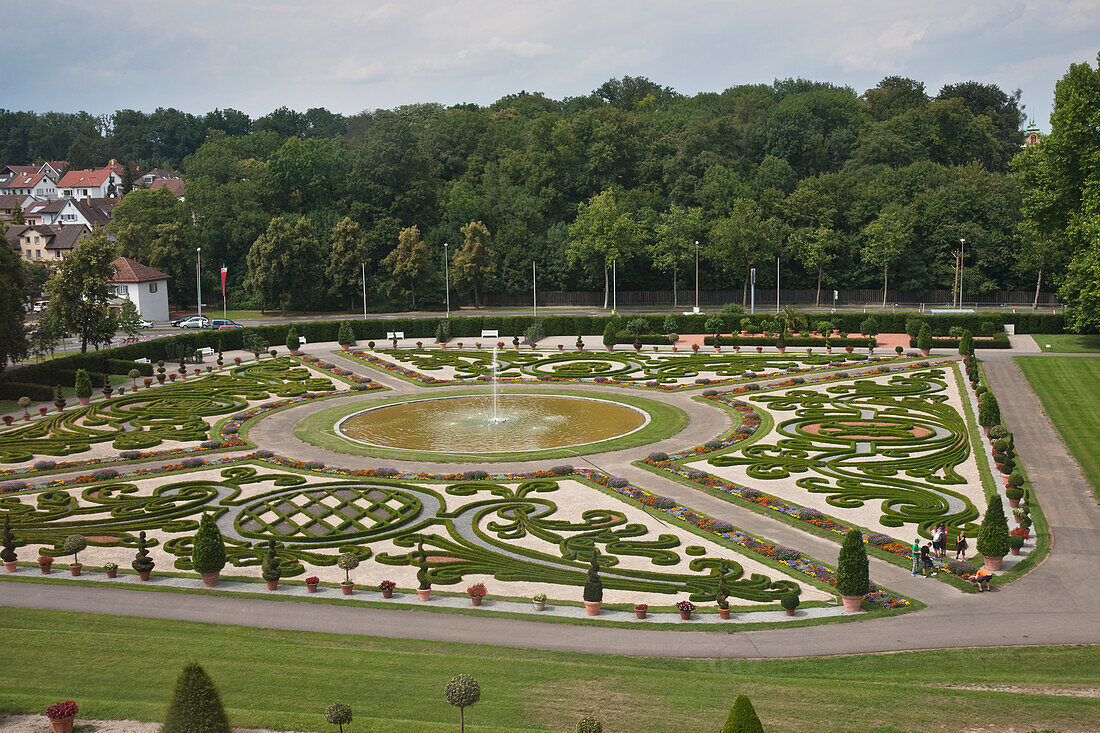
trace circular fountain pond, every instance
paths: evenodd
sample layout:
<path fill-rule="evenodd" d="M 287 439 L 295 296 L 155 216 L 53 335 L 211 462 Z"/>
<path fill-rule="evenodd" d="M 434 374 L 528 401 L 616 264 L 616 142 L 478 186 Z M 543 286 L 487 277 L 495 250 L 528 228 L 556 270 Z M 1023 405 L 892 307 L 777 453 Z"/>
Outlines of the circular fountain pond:
<path fill-rule="evenodd" d="M 644 429 L 651 419 L 646 411 L 621 402 L 588 397 L 542 394 L 504 393 L 495 398 L 489 395 L 443 397 L 407 401 L 370 408 L 344 417 L 335 426 L 336 433 L 361 444 L 391 449 L 471 454 L 539 451 L 588 445 L 633 434 Z"/>

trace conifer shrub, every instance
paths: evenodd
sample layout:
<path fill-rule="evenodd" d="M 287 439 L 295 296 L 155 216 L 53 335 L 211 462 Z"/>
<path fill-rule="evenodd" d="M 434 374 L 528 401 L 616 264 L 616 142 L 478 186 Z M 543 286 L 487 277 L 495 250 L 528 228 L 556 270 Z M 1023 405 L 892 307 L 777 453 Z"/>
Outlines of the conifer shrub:
<path fill-rule="evenodd" d="M 917 337 L 917 348 L 923 350 L 930 350 L 932 347 L 932 331 L 930 326 L 926 322 L 920 326 L 920 327 Z"/>
<path fill-rule="evenodd" d="M 616 337 L 618 324 L 614 319 L 610 319 L 605 328 L 603 334 L 603 344 L 607 347 L 613 347 L 617 342 Z"/>
<path fill-rule="evenodd" d="M 995 426 L 999 425 L 1001 421 L 1001 416 L 996 398 L 994 394 L 990 392 L 984 395 L 980 404 L 978 414 L 978 419 L 979 423 L 982 427 L 991 429 Z"/>
<path fill-rule="evenodd" d="M 262 576 L 265 581 L 278 581 L 281 577 L 281 559 L 276 555 L 275 539 L 269 540 L 267 551 L 262 561 Z"/>
<path fill-rule="evenodd" d="M 16 543 L 15 538 L 11 528 L 11 519 L 10 515 L 5 515 L 5 523 L 3 532 L 0 536 L 0 559 L 4 562 L 17 562 Z"/>
<path fill-rule="evenodd" d="M 161 733 L 231 733 L 230 725 L 217 689 L 210 677 L 198 663 L 191 662 L 185 665 L 178 678 L 167 709 Z"/>
<path fill-rule="evenodd" d="M 993 557 L 1002 557 L 1009 551 L 1009 531 L 1000 495 L 994 495 L 989 498 L 986 513 L 979 528 L 976 546 L 978 552 L 984 556 Z"/>
<path fill-rule="evenodd" d="M 192 556 L 192 563 L 195 571 L 204 574 L 220 572 L 225 566 L 227 559 L 226 550 L 223 538 L 215 523 L 214 517 L 210 514 L 204 514 L 193 541 Z"/>
<path fill-rule="evenodd" d="M 738 695 L 731 709 L 725 725 L 721 728 L 721 733 L 763 733 L 763 727 L 749 699 L 744 695 Z"/>
<path fill-rule="evenodd" d="M 90 398 L 92 395 L 92 387 L 90 377 L 87 371 L 83 369 L 77 369 L 75 377 L 75 393 L 78 398 Z"/>
<path fill-rule="evenodd" d="M 139 532 L 138 547 L 135 557 L 131 564 L 134 570 L 140 573 L 147 572 L 151 572 L 155 566 L 155 562 L 149 557 L 149 553 L 146 547 L 146 531 Z"/>
<path fill-rule="evenodd" d="M 593 547 L 593 553 L 591 558 L 583 593 L 583 600 L 591 603 L 602 602 L 603 592 L 603 587 L 599 575 L 599 562 L 598 564 L 599 553 L 597 549 Z"/>
<path fill-rule="evenodd" d="M 968 330 L 964 329 L 960 338 L 959 345 L 959 354 L 965 356 L 970 356 L 974 355 L 973 337 L 972 333 Z"/>
<path fill-rule="evenodd" d="M 342 321 L 339 328 L 337 340 L 340 346 L 353 346 L 357 343 L 351 325 L 350 321 Z"/>
<path fill-rule="evenodd" d="M 841 595 L 854 596 L 861 596 L 867 594 L 869 587 L 869 566 L 861 531 L 852 528 L 846 535 L 839 554 L 836 576 L 836 586 Z"/>

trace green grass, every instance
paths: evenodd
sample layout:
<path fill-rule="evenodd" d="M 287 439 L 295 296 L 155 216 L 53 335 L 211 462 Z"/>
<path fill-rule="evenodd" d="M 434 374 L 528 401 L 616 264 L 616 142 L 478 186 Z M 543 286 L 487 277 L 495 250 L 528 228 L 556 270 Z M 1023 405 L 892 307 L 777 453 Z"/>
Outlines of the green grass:
<path fill-rule="evenodd" d="M 1096 450 L 1097 436 L 1100 432 L 1100 359 L 1021 356 L 1014 358 L 1031 387 L 1037 394 L 1047 415 L 1081 468 L 1093 490 L 1094 496 L 1100 501 L 1100 454 Z"/>
<path fill-rule="evenodd" d="M 1031 336 L 1041 350 L 1045 352 L 1064 353 L 1084 353 L 1100 351 L 1100 335 L 1060 334 L 1037 334 Z"/>
<path fill-rule="evenodd" d="M 234 726 L 331 732 L 321 713 L 329 701 L 346 701 L 354 708 L 354 731 L 456 731 L 458 713 L 442 699 L 443 684 L 454 674 L 471 673 L 482 685 L 482 701 L 466 711 L 468 729 L 479 733 L 570 729 L 584 714 L 597 714 L 607 732 L 642 731 L 718 730 L 738 692 L 748 694 L 768 731 L 920 731 L 1056 729 L 1063 732 L 1095 730 L 1096 700 L 1048 693 L 1096 685 L 1100 651 L 1095 646 L 957 650 L 790 660 L 693 660 L 616 657 L 410 640 L 272 630 L 62 612 L 2 608 L 0 626 L 9 641 L 0 650 L 0 711 L 38 714 L 51 702 L 74 698 L 81 706 L 79 719 L 161 720 L 174 679 L 185 661 L 198 660 L 214 678 Z M 949 689 L 944 684 L 979 686 L 1007 683 L 1029 688 L 1028 693 Z"/>

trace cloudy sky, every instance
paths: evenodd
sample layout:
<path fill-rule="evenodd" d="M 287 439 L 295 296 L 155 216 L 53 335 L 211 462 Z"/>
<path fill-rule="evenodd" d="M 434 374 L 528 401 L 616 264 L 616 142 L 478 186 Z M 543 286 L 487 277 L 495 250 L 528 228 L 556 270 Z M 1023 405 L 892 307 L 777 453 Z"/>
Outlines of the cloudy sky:
<path fill-rule="evenodd" d="M 740 2 L 733 0 L 624 1 L 578 0 L 460 0 L 379 2 L 372 0 L 31 0 L 7 3 L 2 15 L 6 30 L 0 58 L 0 108 L 105 113 L 121 108 L 175 107 L 197 113 L 231 106 L 258 117 L 282 105 L 301 110 L 318 105 L 344 113 L 425 101 L 488 103 L 518 90 L 541 91 L 554 98 L 586 94 L 610 77 L 642 75 L 687 94 L 789 77 L 802 77 L 848 85 L 861 92 L 888 74 L 921 79 L 933 95 L 943 84 L 974 79 L 1021 91 L 1028 113 L 1047 129 L 1054 84 L 1072 62 L 1095 62 L 1100 45 L 1100 0 L 1003 0 L 999 2 L 861 0 Z"/>

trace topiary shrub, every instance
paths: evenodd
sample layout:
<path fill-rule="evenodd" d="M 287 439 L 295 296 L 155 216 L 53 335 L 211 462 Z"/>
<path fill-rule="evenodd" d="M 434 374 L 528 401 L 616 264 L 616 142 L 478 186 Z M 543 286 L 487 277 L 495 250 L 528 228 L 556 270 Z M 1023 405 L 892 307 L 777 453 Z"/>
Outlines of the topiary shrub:
<path fill-rule="evenodd" d="M 349 704 L 337 702 L 331 704 L 325 709 L 324 714 L 326 721 L 332 724 L 338 725 L 340 733 L 342 733 L 342 729 L 343 725 L 352 723 L 352 710 Z"/>
<path fill-rule="evenodd" d="M 1024 491 L 1022 488 L 1015 486 L 1009 486 L 1005 492 L 1006 497 L 1011 501 L 1018 501 L 1024 496 Z"/>
<path fill-rule="evenodd" d="M 11 519 L 10 515 L 5 515 L 5 523 L 3 532 L 0 536 L 0 560 L 6 563 L 17 562 L 16 546 L 17 547 L 14 535 L 11 528 Z"/>
<path fill-rule="evenodd" d="M 860 332 L 864 335 L 870 337 L 876 336 L 880 333 L 878 320 L 873 316 L 871 316 L 861 322 L 860 327 Z"/>
<path fill-rule="evenodd" d="M 151 572 L 155 566 L 155 562 L 149 557 L 149 553 L 146 547 L 146 534 L 144 530 L 139 533 L 138 546 L 135 557 L 131 564 L 134 570 L 139 573 Z"/>
<path fill-rule="evenodd" d="M 300 347 L 299 337 L 295 327 L 291 326 L 287 333 L 285 344 L 288 351 L 292 352 L 297 351 Z"/>
<path fill-rule="evenodd" d="M 603 733 L 602 722 L 598 719 L 591 716 L 587 716 L 579 721 L 575 729 L 576 733 Z"/>
<path fill-rule="evenodd" d="M 1010 548 L 1017 550 L 1017 551 L 1023 547 L 1025 541 L 1023 537 L 1019 535 L 1015 534 L 1010 534 L 1008 538 L 1008 543 Z"/>
<path fill-rule="evenodd" d="M 218 573 L 223 569 L 226 563 L 227 557 L 223 538 L 215 523 L 214 517 L 210 514 L 204 514 L 200 520 L 200 524 L 193 541 L 192 556 L 193 569 L 200 574 Z"/>
<path fill-rule="evenodd" d="M 991 392 L 983 396 L 978 413 L 978 422 L 982 427 L 991 429 L 995 426 L 999 425 L 1001 421 L 1001 416 L 996 398 Z"/>
<path fill-rule="evenodd" d="M 924 323 L 920 318 L 911 317 L 906 319 L 905 324 L 905 333 L 911 338 L 917 338 Z"/>
<path fill-rule="evenodd" d="M 453 706 L 460 707 L 460 731 L 464 731 L 464 709 L 477 703 L 480 699 L 480 687 L 477 681 L 471 676 L 467 674 L 460 674 L 448 681 L 444 690 L 445 699 Z"/>
<path fill-rule="evenodd" d="M 1001 498 L 998 494 L 989 498 L 986 513 L 979 528 L 976 546 L 978 552 L 984 556 L 993 557 L 1003 557 L 1009 550 L 1008 540 L 1009 532 Z"/>
<path fill-rule="evenodd" d="M 278 581 L 281 577 L 281 561 L 276 553 L 275 539 L 270 539 L 268 545 L 267 552 L 263 558 L 261 567 L 263 580 L 271 582 Z"/>
<path fill-rule="evenodd" d="M 86 399 L 91 397 L 92 393 L 92 387 L 90 378 L 88 372 L 83 369 L 76 369 L 74 385 L 75 385 L 75 393 L 78 398 Z"/>
<path fill-rule="evenodd" d="M 990 428 L 988 435 L 990 439 L 1006 439 L 1009 437 L 1009 433 L 1005 427 L 998 424 Z"/>
<path fill-rule="evenodd" d="M 836 586 L 841 595 L 854 596 L 862 596 L 868 592 L 869 584 L 869 566 L 862 534 L 858 529 L 851 529 L 847 533 L 839 554 L 836 576 Z"/>
<path fill-rule="evenodd" d="M 796 610 L 800 603 L 800 598 L 796 593 L 792 592 L 784 593 L 780 598 L 780 603 L 785 610 Z"/>
<path fill-rule="evenodd" d="M 972 333 L 968 330 L 964 329 L 960 337 L 959 346 L 959 354 L 965 356 L 970 356 L 974 354 L 973 337 Z"/>
<path fill-rule="evenodd" d="M 1019 471 L 1013 471 L 1006 480 L 1007 485 L 1010 487 L 1017 488 L 1023 486 L 1024 482 L 1024 477 Z"/>
<path fill-rule="evenodd" d="M 62 554 L 67 555 L 71 554 L 74 556 L 73 565 L 79 564 L 77 554 L 87 548 L 88 544 L 87 540 L 83 535 L 77 534 L 66 536 L 62 546 Z"/>
<path fill-rule="evenodd" d="M 593 603 L 602 602 L 603 592 L 603 587 L 599 575 L 599 565 L 598 561 L 599 555 L 598 549 L 594 547 L 583 592 L 583 597 L 584 601 Z"/>
<path fill-rule="evenodd" d="M 169 703 L 161 733 L 231 733 L 230 725 L 219 695 L 217 688 L 199 663 L 191 662 L 186 664 L 177 679 L 176 685 Z"/>
<path fill-rule="evenodd" d="M 926 322 L 920 326 L 917 338 L 917 348 L 926 351 L 931 349 L 933 344 L 931 327 Z"/>
<path fill-rule="evenodd" d="M 615 346 L 617 342 L 616 337 L 618 324 L 615 318 L 610 319 L 605 327 L 603 334 L 603 343 L 605 347 L 611 347 Z"/>
<path fill-rule="evenodd" d="M 358 556 L 351 552 L 347 552 L 340 555 L 337 560 L 337 566 L 341 569 L 345 570 L 345 578 L 344 585 L 351 584 L 350 577 L 350 570 L 357 568 L 360 562 Z"/>
<path fill-rule="evenodd" d="M 344 346 L 352 346 L 356 345 L 356 341 L 350 321 L 342 321 L 339 328 L 337 339 L 339 345 Z"/>
<path fill-rule="evenodd" d="M 748 698 L 744 695 L 738 695 L 722 728 L 720 733 L 763 733 L 763 728 L 761 722 Z"/>

